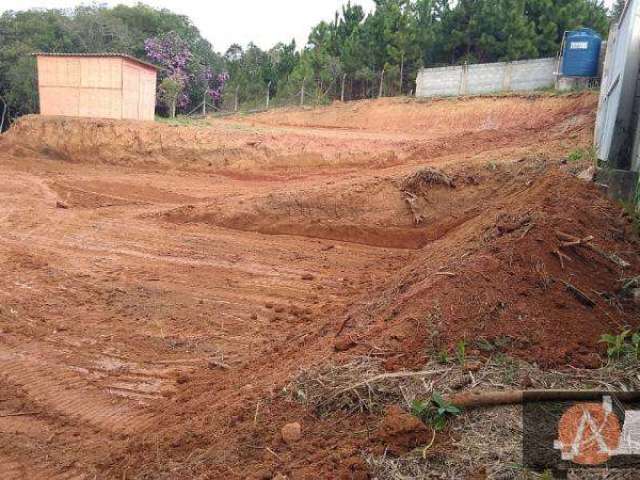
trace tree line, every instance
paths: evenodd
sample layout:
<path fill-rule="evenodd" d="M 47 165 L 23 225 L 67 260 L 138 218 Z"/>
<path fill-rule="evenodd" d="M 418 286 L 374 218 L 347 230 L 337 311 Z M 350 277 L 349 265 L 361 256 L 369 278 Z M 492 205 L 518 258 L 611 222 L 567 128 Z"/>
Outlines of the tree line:
<path fill-rule="evenodd" d="M 183 113 L 194 110 L 207 95 L 215 106 L 261 105 L 267 93 L 271 99 L 285 103 L 308 97 L 320 101 L 360 99 L 383 95 L 409 94 L 413 91 L 418 68 L 429 66 L 515 60 L 554 56 L 559 52 L 564 31 L 587 26 L 606 36 L 612 16 L 621 11 L 625 0 L 617 0 L 614 10 L 609 12 L 601 0 L 375 0 L 375 8 L 369 14 L 359 5 L 349 2 L 328 21 L 322 21 L 312 28 L 306 45 L 300 47 L 292 40 L 264 50 L 252 43 L 245 47 L 233 45 L 223 54 L 217 53 L 188 17 L 144 5 L 107 7 L 93 5 L 67 10 L 6 11 L 0 17 L 0 95 L 8 105 L 10 117 L 37 111 L 37 93 L 33 52 L 121 52 L 162 64 L 161 81 L 169 77 L 179 84 L 173 94 L 176 108 Z M 167 43 L 180 50 L 178 58 L 158 58 L 159 46 Z M 160 111 L 165 113 L 170 107 L 160 105 Z M 179 72 L 174 62 L 180 60 Z"/>

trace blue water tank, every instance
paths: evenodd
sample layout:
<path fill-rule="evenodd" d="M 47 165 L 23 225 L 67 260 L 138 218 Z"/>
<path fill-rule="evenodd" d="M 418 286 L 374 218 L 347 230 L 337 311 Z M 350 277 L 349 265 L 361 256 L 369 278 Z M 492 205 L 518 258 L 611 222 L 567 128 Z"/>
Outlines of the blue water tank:
<path fill-rule="evenodd" d="M 602 39 L 595 31 L 587 28 L 583 28 L 575 31 L 566 32 L 563 56 L 562 69 L 562 75 L 570 77 L 596 77 L 599 69 L 599 62 Z"/>

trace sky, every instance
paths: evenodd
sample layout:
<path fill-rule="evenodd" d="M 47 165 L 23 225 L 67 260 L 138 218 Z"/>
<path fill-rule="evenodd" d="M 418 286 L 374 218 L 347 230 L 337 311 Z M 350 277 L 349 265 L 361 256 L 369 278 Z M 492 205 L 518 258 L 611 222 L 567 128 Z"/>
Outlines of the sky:
<path fill-rule="evenodd" d="M 332 20 L 335 13 L 348 0 L 165 0 L 143 0 L 143 3 L 156 7 L 166 8 L 177 13 L 187 15 L 199 29 L 202 35 L 211 42 L 215 50 L 222 53 L 234 42 L 245 46 L 252 41 L 263 49 L 267 49 L 279 42 L 288 42 L 294 37 L 299 48 L 305 45 L 311 28 L 322 20 Z M 93 3 L 76 0 L 0 0 L 0 12 L 7 10 L 25 10 L 31 8 L 70 8 L 80 4 Z M 140 0 L 101 0 L 96 3 L 110 5 L 123 4 L 134 5 Z M 351 4 L 361 4 L 367 13 L 373 9 L 374 0 L 352 0 Z"/>

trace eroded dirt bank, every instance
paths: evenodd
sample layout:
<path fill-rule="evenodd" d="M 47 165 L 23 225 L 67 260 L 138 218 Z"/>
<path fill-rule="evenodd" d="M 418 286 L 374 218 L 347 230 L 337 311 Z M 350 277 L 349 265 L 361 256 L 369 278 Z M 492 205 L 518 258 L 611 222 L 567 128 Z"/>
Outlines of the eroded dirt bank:
<path fill-rule="evenodd" d="M 552 368 L 601 366 L 604 347 L 597 342 L 601 334 L 640 324 L 638 307 L 621 292 L 621 280 L 639 274 L 638 240 L 620 207 L 609 202 L 598 187 L 573 175 L 586 168 L 597 97 L 591 94 L 554 97 L 509 97 L 419 102 L 393 99 L 203 122 L 192 127 L 84 120 L 25 117 L 0 139 L 0 259 L 3 269 L 0 291 L 0 478 L 273 478 L 367 478 L 373 473 L 364 459 L 395 445 L 377 413 L 336 410 L 325 416 L 299 395 L 295 382 L 300 372 L 369 358 L 384 372 L 420 368 L 465 340 L 471 353 L 483 362 L 496 353 Z M 629 264 L 624 267 L 590 248 L 561 247 L 563 234 L 593 238 L 593 244 Z M 301 422 L 302 438 L 290 444 L 282 440 L 281 429 L 288 422 Z M 587 305 L 568 285 L 586 294 L 594 305 Z M 444 442 L 433 451 L 453 449 Z"/>

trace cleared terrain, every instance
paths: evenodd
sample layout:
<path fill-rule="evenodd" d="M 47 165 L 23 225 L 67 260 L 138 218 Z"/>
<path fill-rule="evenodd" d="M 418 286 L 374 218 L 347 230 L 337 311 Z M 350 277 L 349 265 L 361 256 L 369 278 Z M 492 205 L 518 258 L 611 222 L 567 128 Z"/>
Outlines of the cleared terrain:
<path fill-rule="evenodd" d="M 575 177 L 591 165 L 588 159 L 597 95 L 584 95 L 479 98 L 425 102 L 401 99 L 357 102 L 310 110 L 294 109 L 205 121 L 189 126 L 31 117 L 23 118 L 0 138 L 0 437 L 0 479 L 160 478 L 271 478 L 280 473 L 291 478 L 368 478 L 372 467 L 364 458 L 384 451 L 394 441 L 379 430 L 381 414 L 336 409 L 325 416 L 290 389 L 301 373 L 362 358 L 375 359 L 382 372 L 419 369 L 464 339 L 471 354 L 483 361 L 491 355 L 482 345 L 499 345 L 500 353 L 548 368 L 599 368 L 603 362 L 600 335 L 640 325 L 639 307 L 619 294 L 621 280 L 639 274 L 639 244 L 629 221 L 595 184 Z M 595 245 L 629 263 L 625 268 L 591 250 L 578 248 L 559 257 L 559 231 L 581 238 L 593 235 Z M 302 423 L 302 439 L 284 443 L 279 430 L 288 422 Z M 566 284 L 586 292 L 595 305 L 586 305 Z"/>

